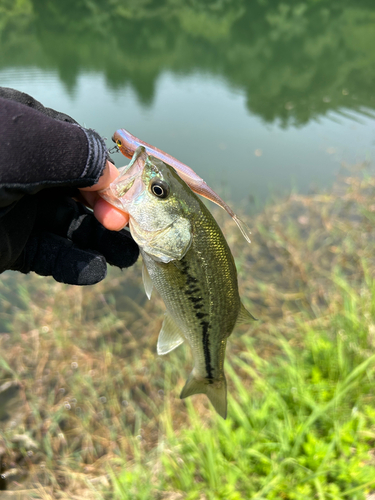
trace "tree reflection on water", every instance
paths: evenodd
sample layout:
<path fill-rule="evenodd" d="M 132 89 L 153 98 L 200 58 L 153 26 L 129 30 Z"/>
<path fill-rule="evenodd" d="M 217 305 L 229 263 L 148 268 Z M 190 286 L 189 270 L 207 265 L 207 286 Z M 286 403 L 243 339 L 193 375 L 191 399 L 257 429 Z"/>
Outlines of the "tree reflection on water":
<path fill-rule="evenodd" d="M 170 71 L 176 74 L 207 73 L 225 79 L 231 86 L 245 92 L 249 111 L 260 116 L 267 122 L 277 121 L 283 126 L 304 124 L 331 111 L 344 112 L 350 110 L 367 114 L 375 107 L 375 95 L 373 83 L 375 79 L 375 29 L 375 3 L 368 1 L 347 1 L 309 0 L 305 2 L 260 0 L 250 4 L 244 0 L 219 0 L 203 2 L 196 0 L 85 0 L 57 2 L 49 0 L 23 0 L 19 2 L 7 2 L 0 7 L 0 68 L 37 66 L 41 68 L 57 70 L 66 87 L 73 90 L 80 71 L 99 71 L 105 74 L 109 86 L 114 89 L 130 84 L 144 104 L 152 104 L 157 77 L 163 72 Z"/>

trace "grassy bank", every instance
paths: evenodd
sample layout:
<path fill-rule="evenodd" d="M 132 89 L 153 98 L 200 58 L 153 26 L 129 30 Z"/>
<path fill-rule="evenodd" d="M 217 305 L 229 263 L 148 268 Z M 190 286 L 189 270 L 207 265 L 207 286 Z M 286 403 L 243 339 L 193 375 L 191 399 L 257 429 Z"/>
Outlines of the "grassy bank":
<path fill-rule="evenodd" d="M 228 420 L 218 417 L 203 395 L 181 401 L 177 398 L 192 365 L 189 349 L 183 346 L 163 358 L 156 356 L 155 347 L 164 309 L 159 297 L 147 302 L 142 289 L 139 265 L 122 273 L 112 270 L 105 282 L 90 288 L 67 287 L 37 276 L 3 275 L 0 287 L 1 304 L 0 313 L 0 414 L 2 473 L 0 487 L 12 490 L 33 488 L 35 498 L 151 499 L 169 500 L 258 499 L 367 499 L 375 490 L 375 304 L 374 300 L 375 274 L 375 180 L 349 177 L 329 195 L 291 196 L 287 201 L 272 204 L 247 223 L 252 229 L 252 245 L 247 244 L 225 212 L 215 212 L 236 257 L 242 300 L 259 321 L 236 329 L 228 344 L 226 369 L 229 393 Z"/>

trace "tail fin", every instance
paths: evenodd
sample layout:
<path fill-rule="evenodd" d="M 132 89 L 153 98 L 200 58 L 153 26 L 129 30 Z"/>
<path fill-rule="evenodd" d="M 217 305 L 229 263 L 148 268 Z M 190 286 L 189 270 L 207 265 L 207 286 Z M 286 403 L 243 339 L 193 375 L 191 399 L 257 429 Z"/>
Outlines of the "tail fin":
<path fill-rule="evenodd" d="M 199 379 L 194 376 L 194 371 L 189 376 L 183 389 L 180 395 L 181 400 L 195 394 L 206 394 L 218 414 L 225 419 L 227 415 L 227 386 L 225 377 L 219 380 L 212 380 L 200 378 Z"/>

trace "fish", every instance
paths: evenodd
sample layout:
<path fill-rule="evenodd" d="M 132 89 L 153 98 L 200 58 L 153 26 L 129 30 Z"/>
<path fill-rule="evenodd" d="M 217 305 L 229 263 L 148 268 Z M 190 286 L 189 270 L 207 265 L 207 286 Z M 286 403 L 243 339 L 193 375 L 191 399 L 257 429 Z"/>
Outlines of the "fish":
<path fill-rule="evenodd" d="M 167 153 L 141 140 L 133 135 L 125 129 L 118 129 L 114 134 L 112 139 L 115 143 L 122 154 L 131 159 L 137 147 L 141 146 L 145 147 L 147 153 L 150 154 L 171 166 L 177 171 L 179 175 L 195 193 L 200 195 L 213 202 L 225 210 L 230 215 L 237 225 L 245 238 L 250 243 L 250 235 L 251 233 L 245 222 L 240 219 L 229 206 L 213 189 L 209 187 L 205 181 L 188 166 Z"/>
<path fill-rule="evenodd" d="M 218 414 L 225 419 L 227 415 L 227 386 L 224 371 L 224 361 L 227 341 L 236 324 L 256 319 L 245 308 L 240 300 L 235 262 L 223 233 L 207 207 L 170 165 L 147 153 L 145 147 L 140 146 L 136 150 L 129 165 L 124 168 L 117 179 L 99 194 L 108 202 L 129 214 L 129 229 L 134 239 L 139 246 L 143 261 L 142 277 L 146 293 L 149 300 L 155 287 L 167 307 L 157 343 L 157 354 L 165 355 L 186 341 L 191 348 L 194 366 L 180 394 L 181 399 L 197 394 L 206 394 Z"/>

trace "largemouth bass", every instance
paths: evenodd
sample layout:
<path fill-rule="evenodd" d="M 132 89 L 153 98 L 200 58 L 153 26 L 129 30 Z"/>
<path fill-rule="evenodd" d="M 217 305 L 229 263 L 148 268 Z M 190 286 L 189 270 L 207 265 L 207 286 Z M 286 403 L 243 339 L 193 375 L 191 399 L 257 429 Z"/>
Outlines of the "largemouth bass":
<path fill-rule="evenodd" d="M 181 393 L 181 398 L 201 393 L 206 394 L 216 410 L 225 419 L 227 414 L 227 390 L 224 369 L 224 362 L 227 338 L 231 335 L 236 323 L 254 319 L 242 304 L 239 295 L 235 263 L 227 243 L 216 221 L 203 203 L 179 176 L 172 167 L 152 156 L 147 155 L 144 147 L 138 147 L 131 162 L 120 175 L 101 195 L 107 201 L 130 215 L 129 225 L 132 236 L 139 246 L 143 259 L 143 280 L 146 293 L 149 299 L 154 286 L 159 293 L 167 309 L 157 343 L 158 355 L 165 355 L 186 340 L 192 349 L 194 367 Z"/>

